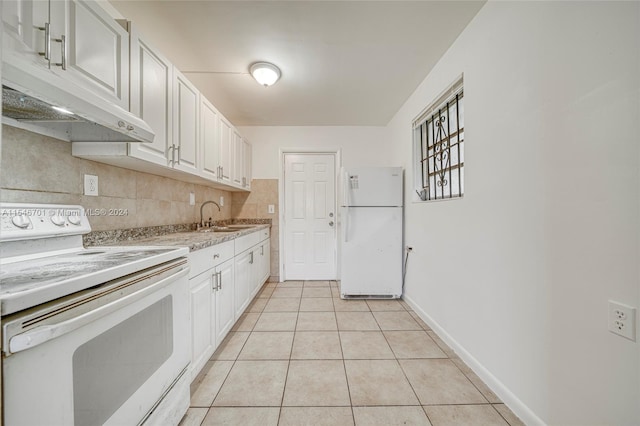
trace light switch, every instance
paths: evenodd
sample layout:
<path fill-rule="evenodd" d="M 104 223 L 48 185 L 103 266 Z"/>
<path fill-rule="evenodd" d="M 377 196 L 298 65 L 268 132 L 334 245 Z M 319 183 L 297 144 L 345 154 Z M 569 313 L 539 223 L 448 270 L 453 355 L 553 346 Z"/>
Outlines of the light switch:
<path fill-rule="evenodd" d="M 219 200 L 219 204 L 221 207 L 224 206 L 224 196 L 220 196 Z"/>
<path fill-rule="evenodd" d="M 268 205 L 268 213 L 270 214 L 274 214 L 275 212 L 275 206 L 273 204 L 269 204 L 271 205 Z"/>
<path fill-rule="evenodd" d="M 189 195 L 189 203 L 191 206 L 195 205 L 195 194 L 194 192 L 190 192 Z"/>

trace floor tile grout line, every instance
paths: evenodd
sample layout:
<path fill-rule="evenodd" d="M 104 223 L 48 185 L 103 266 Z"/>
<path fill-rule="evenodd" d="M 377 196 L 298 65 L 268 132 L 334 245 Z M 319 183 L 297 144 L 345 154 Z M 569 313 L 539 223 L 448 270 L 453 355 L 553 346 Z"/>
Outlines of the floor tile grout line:
<path fill-rule="evenodd" d="M 211 407 L 207 407 L 207 411 L 199 424 L 201 426 L 202 426 L 206 418 L 211 410 Z M 190 406 L 189 408 L 191 408 Z"/>
<path fill-rule="evenodd" d="M 491 403 L 490 404 L 493 408 L 503 419 L 508 425 L 512 426 L 511 422 L 498 410 L 496 410 L 498 409 L 494 406 L 498 404 Z M 502 404 L 506 406 L 506 404 L 502 403 L 500 404 Z"/>
<path fill-rule="evenodd" d="M 296 320 L 293 329 L 293 337 L 291 346 L 289 354 L 289 358 L 287 361 L 287 370 L 285 376 L 284 384 L 281 398 L 279 411 L 277 424 L 279 424 L 284 404 L 284 400 L 286 392 L 289 372 L 291 364 L 291 357 L 295 341 L 297 325 L 299 315 L 299 311 L 300 301 L 298 304 L 298 311 L 296 314 Z"/>

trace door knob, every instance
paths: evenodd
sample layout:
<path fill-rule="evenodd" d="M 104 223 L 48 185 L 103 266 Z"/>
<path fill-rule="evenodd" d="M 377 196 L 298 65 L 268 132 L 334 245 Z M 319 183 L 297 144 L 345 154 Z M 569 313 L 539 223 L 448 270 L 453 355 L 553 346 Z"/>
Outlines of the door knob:
<path fill-rule="evenodd" d="M 335 215 L 333 213 L 329 213 L 329 217 L 333 217 Z"/>
<path fill-rule="evenodd" d="M 331 221 L 329 222 L 329 226 L 333 227 L 334 223 L 335 222 Z"/>

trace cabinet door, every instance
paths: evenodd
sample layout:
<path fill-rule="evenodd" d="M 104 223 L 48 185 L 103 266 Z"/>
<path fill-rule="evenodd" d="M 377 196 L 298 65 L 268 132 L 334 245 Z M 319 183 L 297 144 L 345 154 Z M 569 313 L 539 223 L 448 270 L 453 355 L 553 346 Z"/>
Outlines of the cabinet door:
<path fill-rule="evenodd" d="M 70 0 L 50 0 L 52 47 L 52 69 L 66 78 L 71 79 L 95 93 L 127 110 L 129 109 L 129 33 L 94 1 Z M 64 7 L 64 23 L 59 20 Z M 64 61 L 61 55 L 65 49 Z"/>
<path fill-rule="evenodd" d="M 153 143 L 135 143 L 129 144 L 129 155 L 164 166 L 168 165 L 167 153 L 172 141 L 172 88 L 173 72 L 172 65 L 161 53 L 147 44 L 140 36 L 136 28 L 132 26 L 130 30 L 131 68 L 131 112 L 144 120 L 154 130 L 155 136 Z"/>
<path fill-rule="evenodd" d="M 202 155 L 201 170 L 202 176 L 217 181 L 220 163 L 220 150 L 219 113 L 207 99 L 201 96 L 200 110 L 201 118 L 200 142 Z"/>
<path fill-rule="evenodd" d="M 219 121 L 220 127 L 220 173 L 218 177 L 219 181 L 227 184 L 231 183 L 232 156 L 233 150 L 233 137 L 232 126 L 225 118 L 221 116 Z"/>
<path fill-rule="evenodd" d="M 233 325 L 235 321 L 234 308 L 234 290 L 235 284 L 234 263 L 234 259 L 230 259 L 216 267 L 216 271 L 218 274 L 218 280 L 219 288 L 216 295 L 216 306 L 215 310 L 216 320 L 215 322 L 217 342 L 221 342 Z"/>
<path fill-rule="evenodd" d="M 236 131 L 238 130 L 233 129 L 233 156 L 232 179 L 232 184 L 241 187 L 243 186 L 243 141 L 241 135 Z"/>
<path fill-rule="evenodd" d="M 252 164 L 252 147 L 248 140 L 243 139 L 243 187 L 248 190 L 252 189 L 251 188 Z"/>
<path fill-rule="evenodd" d="M 206 272 L 189 281 L 190 288 L 191 310 L 191 366 L 192 380 L 197 375 L 213 353 L 216 347 L 215 318 L 215 307 L 216 309 L 214 284 L 211 273 Z"/>
<path fill-rule="evenodd" d="M 250 292 L 253 260 L 254 256 L 252 251 L 247 251 L 235 257 L 235 319 L 238 319 L 248 305 Z"/>
<path fill-rule="evenodd" d="M 174 77 L 173 120 L 174 132 L 172 160 L 174 168 L 188 172 L 197 173 L 197 147 L 199 128 L 199 92 L 191 82 L 181 73 L 174 66 Z"/>
<path fill-rule="evenodd" d="M 43 64 L 49 63 L 44 59 L 45 45 L 45 24 L 49 22 L 49 9 L 47 1 L 21 0 L 3 0 L 1 3 L 3 27 L 3 43 L 2 48 L 3 54 L 8 53 L 14 54 L 25 59 Z"/>
<path fill-rule="evenodd" d="M 3 37 L 3 60 L 27 61 L 24 66 L 34 65 L 48 67 L 63 78 L 87 89 L 101 97 L 127 110 L 129 109 L 129 37 L 127 31 L 120 25 L 94 1 L 70 0 L 2 0 L 3 32 L 7 37 Z"/>
<path fill-rule="evenodd" d="M 263 283 L 268 280 L 270 276 L 270 242 L 268 239 L 262 242 L 261 249 L 261 268 L 260 275 L 261 277 L 259 285 L 265 284 Z"/>

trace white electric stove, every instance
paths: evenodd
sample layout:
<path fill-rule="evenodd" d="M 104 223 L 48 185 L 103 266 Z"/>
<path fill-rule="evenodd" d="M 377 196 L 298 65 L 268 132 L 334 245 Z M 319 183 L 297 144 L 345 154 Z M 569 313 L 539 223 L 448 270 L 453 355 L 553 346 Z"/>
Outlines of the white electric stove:
<path fill-rule="evenodd" d="M 189 362 L 189 312 L 187 247 L 83 247 L 82 235 L 92 230 L 81 206 L 3 203 L 0 207 L 0 310 L 2 317 L 2 370 L 4 421 L 8 424 L 131 424 L 148 423 L 177 424 L 189 404 L 189 384 L 185 373 Z"/>

